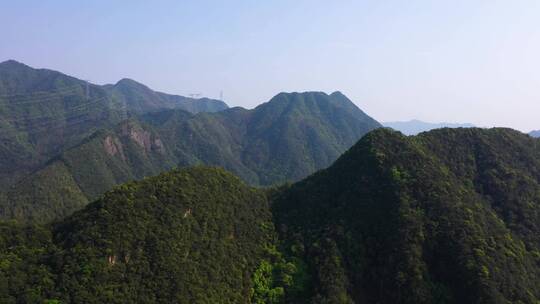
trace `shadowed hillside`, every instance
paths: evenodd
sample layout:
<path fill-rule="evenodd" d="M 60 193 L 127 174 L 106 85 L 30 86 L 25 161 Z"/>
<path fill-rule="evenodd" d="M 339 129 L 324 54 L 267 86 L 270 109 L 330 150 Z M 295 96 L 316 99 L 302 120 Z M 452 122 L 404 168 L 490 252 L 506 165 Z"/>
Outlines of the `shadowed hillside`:
<path fill-rule="evenodd" d="M 276 224 L 291 253 L 306 260 L 314 274 L 312 297 L 315 303 L 536 303 L 540 298 L 539 278 L 540 248 L 540 149 L 537 141 L 517 131 L 506 129 L 442 129 L 407 138 L 397 132 L 381 129 L 369 134 L 347 152 L 331 167 L 295 184 L 279 196 L 274 205 Z"/>

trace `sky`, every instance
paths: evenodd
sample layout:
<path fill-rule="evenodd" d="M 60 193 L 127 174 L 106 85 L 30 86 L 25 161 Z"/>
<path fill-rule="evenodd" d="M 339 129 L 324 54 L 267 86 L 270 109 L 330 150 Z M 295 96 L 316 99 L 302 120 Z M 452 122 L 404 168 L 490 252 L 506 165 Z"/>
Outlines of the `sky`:
<path fill-rule="evenodd" d="M 502 126 L 527 131 L 540 127 L 540 0 L 394 1 L 321 1 L 317 0 L 227 1 L 142 1 L 134 0 L 54 1 L 0 0 L 0 61 L 14 59 L 34 67 L 54 69 L 97 84 L 114 83 L 123 78 L 131 78 L 159 91 L 183 95 L 198 93 L 218 99 L 221 91 L 228 105 L 250 108 L 267 101 L 280 92 L 307 91 L 343 92 L 363 110 L 379 121 L 419 119 L 432 122 L 469 122 L 481 127 Z"/>

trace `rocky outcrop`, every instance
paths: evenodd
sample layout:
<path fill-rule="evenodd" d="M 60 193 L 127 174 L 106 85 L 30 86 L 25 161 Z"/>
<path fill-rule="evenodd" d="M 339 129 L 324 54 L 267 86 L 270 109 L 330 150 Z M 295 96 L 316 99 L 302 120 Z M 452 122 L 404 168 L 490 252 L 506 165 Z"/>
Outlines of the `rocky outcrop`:
<path fill-rule="evenodd" d="M 149 153 L 153 151 L 163 154 L 165 152 L 165 148 L 163 143 L 161 139 L 156 136 L 149 131 L 142 128 L 141 126 L 128 123 L 123 126 L 121 135 L 127 137 L 134 142 L 139 146 L 145 150 L 145 152 Z"/>
<path fill-rule="evenodd" d="M 118 138 L 111 136 L 113 135 L 108 135 L 104 140 L 103 145 L 104 143 L 104 148 L 108 155 L 113 156 L 118 155 L 123 159 L 125 159 L 125 156 L 124 156 L 122 144 Z"/>

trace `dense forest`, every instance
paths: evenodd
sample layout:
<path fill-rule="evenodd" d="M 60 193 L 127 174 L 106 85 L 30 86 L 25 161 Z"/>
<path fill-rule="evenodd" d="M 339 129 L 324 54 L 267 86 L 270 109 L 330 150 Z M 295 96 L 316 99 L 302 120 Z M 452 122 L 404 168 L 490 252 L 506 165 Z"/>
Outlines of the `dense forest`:
<path fill-rule="evenodd" d="M 0 227 L 0 303 L 374 303 L 537 303 L 540 299 L 540 151 L 538 140 L 512 129 L 440 129 L 409 137 L 388 129 L 378 129 L 367 134 L 332 165 L 296 183 L 270 188 L 254 188 L 222 169 L 203 167 L 176 170 L 118 186 L 71 216 L 46 224 L 24 224 L 14 221 L 3 222 Z"/>
<path fill-rule="evenodd" d="M 441 129 L 410 137 L 385 129 L 373 131 L 347 152 L 332 166 L 292 186 L 278 195 L 273 206 L 276 224 L 283 239 L 290 243 L 292 248 L 303 248 L 296 256 L 305 260 L 313 271 L 315 288 L 312 295 L 316 303 L 537 303 L 540 298 L 540 229 L 540 147 L 537 140 L 510 129 Z"/>
<path fill-rule="evenodd" d="M 174 171 L 151 178 L 118 186 L 82 211 L 62 221 L 43 226 L 22 226 L 11 221 L 1 224 L 0 245 L 0 303 L 224 303 L 246 303 L 257 294 L 262 300 L 266 297 L 280 298 L 280 291 L 272 291 L 279 282 L 272 283 L 273 276 L 287 272 L 271 268 L 281 262 L 272 252 L 276 240 L 267 199 L 263 191 L 250 188 L 231 174 L 219 169 L 205 168 L 194 168 Z M 259 280 L 259 286 L 253 283 L 255 279 Z"/>

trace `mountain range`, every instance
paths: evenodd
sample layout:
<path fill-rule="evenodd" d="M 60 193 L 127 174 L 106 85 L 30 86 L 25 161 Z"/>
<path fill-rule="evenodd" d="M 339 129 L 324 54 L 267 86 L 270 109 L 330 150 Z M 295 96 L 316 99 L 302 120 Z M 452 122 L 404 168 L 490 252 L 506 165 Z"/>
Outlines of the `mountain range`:
<path fill-rule="evenodd" d="M 540 303 L 540 146 L 535 135 L 504 128 L 482 129 L 466 125 L 430 124 L 414 121 L 385 128 L 339 92 L 281 93 L 253 109 L 229 108 L 224 102 L 210 99 L 193 99 L 158 92 L 127 78 L 113 85 L 95 85 L 54 71 L 32 68 L 14 61 L 0 62 L 0 303 L 255 303 L 259 304 L 386 303 Z"/>
<path fill-rule="evenodd" d="M 0 224 L 0 301 L 7 303 L 23 302 L 48 303 L 435 303 L 537 303 L 540 299 L 540 191 L 540 153 L 538 140 L 511 129 L 440 129 L 409 137 L 388 129 L 380 128 L 365 135 L 329 167 L 293 184 L 268 188 L 254 188 L 222 169 L 203 167 L 178 169 L 136 182 L 121 185 L 67 218 L 45 225 L 4 222 Z"/>
<path fill-rule="evenodd" d="M 133 115 L 167 109 L 183 109 L 195 113 L 203 111 L 218 111 L 228 108 L 225 103 L 217 100 L 203 99 L 198 100 L 155 92 L 143 85 L 124 79 L 113 85 L 98 86 L 55 71 L 44 69 L 36 69 L 12 60 L 0 63 L 0 190 L 5 189 L 17 182 L 26 175 L 38 169 L 52 158 L 65 150 L 78 144 L 99 129 L 111 127 Z"/>
<path fill-rule="evenodd" d="M 335 159 L 365 134 L 381 125 L 355 106 L 346 96 L 339 92 L 328 94 L 320 92 L 282 93 L 253 109 L 229 108 L 222 102 L 204 99 L 196 101 L 152 91 L 144 85 L 125 79 L 113 85 L 91 88 L 89 92 L 100 92 L 109 103 L 124 105 L 127 113 L 115 111 L 113 106 L 107 108 L 112 118 L 75 128 L 65 125 L 63 132 L 73 132 L 70 143 L 60 142 L 42 155 L 43 160 L 37 161 L 24 171 L 7 155 L 5 161 L 11 165 L 3 170 L 10 183 L 0 193 L 0 218 L 43 222 L 64 217 L 97 198 L 115 185 L 157 174 L 171 168 L 201 164 L 220 166 L 236 174 L 251 185 L 267 186 L 297 180 L 331 164 Z M 30 71 L 36 71 L 20 64 L 8 62 L 7 65 Z M 42 150 L 30 140 L 27 144 L 35 154 Z M 62 78 L 68 77 L 56 72 L 37 70 L 38 74 L 49 73 Z M 9 178 L 14 171 L 23 176 L 17 179 Z M 44 140 L 57 134 L 48 133 L 40 137 Z M 85 82 L 78 81 L 79 91 L 86 86 Z M 45 107 L 49 102 L 39 101 L 39 105 Z M 27 132 L 35 132 L 33 128 L 28 127 Z M 0 70 L 1 75 L 11 72 Z M 76 133 L 77 128 L 87 130 Z M 78 97 L 84 103 L 84 95 Z"/>
<path fill-rule="evenodd" d="M 405 121 L 383 122 L 382 124 L 386 127 L 388 127 L 401 132 L 406 135 L 416 135 L 422 132 L 430 131 L 430 130 L 442 128 L 467 128 L 476 127 L 472 124 L 468 123 L 459 124 L 461 123 L 449 123 L 445 122 L 441 123 L 436 123 L 426 122 L 414 119 L 415 120 Z"/>

